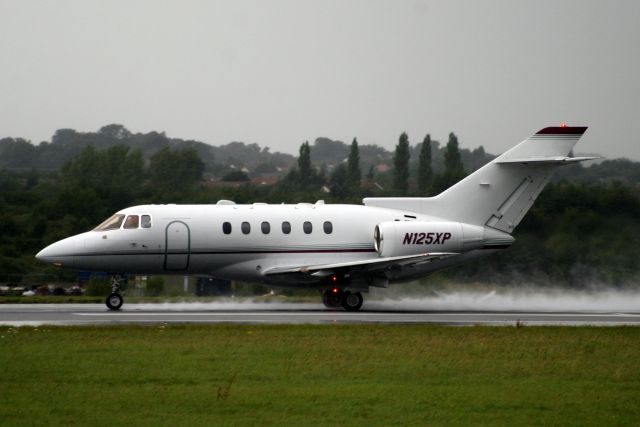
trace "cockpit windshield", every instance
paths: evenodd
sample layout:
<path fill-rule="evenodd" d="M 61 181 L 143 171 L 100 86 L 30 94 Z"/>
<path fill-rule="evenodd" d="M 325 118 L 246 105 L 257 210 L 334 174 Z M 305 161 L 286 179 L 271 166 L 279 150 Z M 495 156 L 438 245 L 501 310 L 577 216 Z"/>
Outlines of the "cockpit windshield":
<path fill-rule="evenodd" d="M 126 220 L 124 224 L 124 228 L 127 229 L 137 229 L 139 226 L 139 216 L 137 215 L 129 215 Z"/>
<path fill-rule="evenodd" d="M 118 229 L 120 228 L 124 220 L 125 216 L 124 214 L 115 214 L 109 218 L 94 229 L 94 231 L 104 231 Z"/>

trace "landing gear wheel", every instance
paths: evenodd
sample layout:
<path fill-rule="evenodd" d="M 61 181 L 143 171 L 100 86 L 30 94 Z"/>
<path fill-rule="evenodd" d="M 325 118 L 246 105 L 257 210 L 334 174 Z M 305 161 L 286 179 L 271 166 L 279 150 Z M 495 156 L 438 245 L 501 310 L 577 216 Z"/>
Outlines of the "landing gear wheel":
<path fill-rule="evenodd" d="M 334 289 L 330 289 L 323 292 L 323 304 L 328 308 L 338 308 L 341 306 L 342 292 L 338 290 L 338 292 L 334 292 Z"/>
<path fill-rule="evenodd" d="M 328 290 L 327 290 L 323 292 L 323 294 L 322 301 L 324 306 L 328 308 L 332 308 L 331 301 L 330 303 L 331 292 Z"/>
<path fill-rule="evenodd" d="M 363 303 L 363 295 L 359 292 L 352 293 L 348 291 L 343 293 L 341 304 L 343 308 L 347 311 L 358 311 L 362 307 Z"/>
<path fill-rule="evenodd" d="M 109 309 L 114 311 L 120 309 L 123 304 L 123 298 L 120 292 L 119 284 L 127 279 L 120 275 L 114 275 L 112 279 L 111 287 L 112 289 L 110 294 L 106 299 L 105 303 Z"/>
<path fill-rule="evenodd" d="M 117 293 L 114 292 L 109 295 L 106 300 L 106 304 L 109 309 L 115 311 L 120 309 L 123 304 L 123 298 L 121 294 Z"/>

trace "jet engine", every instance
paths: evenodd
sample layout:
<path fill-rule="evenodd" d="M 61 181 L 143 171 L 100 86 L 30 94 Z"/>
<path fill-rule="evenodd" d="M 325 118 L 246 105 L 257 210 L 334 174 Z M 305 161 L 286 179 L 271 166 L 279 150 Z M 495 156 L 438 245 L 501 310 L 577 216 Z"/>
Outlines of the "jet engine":
<path fill-rule="evenodd" d="M 462 248 L 463 235 L 460 223 L 454 222 L 399 221 L 387 221 L 377 225 L 374 232 L 374 245 L 380 257 L 389 257 L 436 252 L 460 252 Z"/>
<path fill-rule="evenodd" d="M 513 238 L 506 233 L 480 226 L 454 222 L 408 221 L 388 221 L 377 224 L 374 231 L 374 246 L 380 257 L 389 257 L 440 252 L 448 252 L 459 253 L 475 249 L 486 248 L 490 245 L 494 246 L 507 247 L 513 242 Z"/>

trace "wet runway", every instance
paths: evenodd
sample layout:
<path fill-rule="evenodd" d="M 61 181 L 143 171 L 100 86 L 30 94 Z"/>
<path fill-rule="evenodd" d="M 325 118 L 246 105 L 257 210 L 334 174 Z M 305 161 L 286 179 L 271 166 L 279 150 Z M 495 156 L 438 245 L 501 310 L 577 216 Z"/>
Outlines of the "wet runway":
<path fill-rule="evenodd" d="M 519 322 L 525 325 L 596 325 L 601 326 L 640 325 L 640 312 L 540 312 L 518 311 L 437 311 L 415 310 L 391 310 L 383 304 L 369 304 L 368 309 L 355 313 L 327 310 L 321 304 L 303 303 L 167 303 L 163 304 L 125 304 L 120 312 L 109 312 L 103 304 L 0 304 L 0 325 L 16 326 L 52 324 L 63 325 L 98 324 L 225 323 L 313 324 L 334 323 L 429 324 L 460 325 L 515 325 Z"/>

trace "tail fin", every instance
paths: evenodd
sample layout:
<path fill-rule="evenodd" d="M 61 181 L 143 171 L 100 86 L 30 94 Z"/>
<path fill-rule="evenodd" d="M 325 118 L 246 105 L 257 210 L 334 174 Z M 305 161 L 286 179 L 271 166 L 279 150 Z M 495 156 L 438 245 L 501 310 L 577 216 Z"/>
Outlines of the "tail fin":
<path fill-rule="evenodd" d="M 510 234 L 520 222 L 548 181 L 554 170 L 561 165 L 571 162 L 594 159 L 567 157 L 587 127 L 546 127 L 435 197 L 425 198 L 364 198 L 365 205 L 408 210 L 440 218 L 478 225 L 487 225 Z"/>

